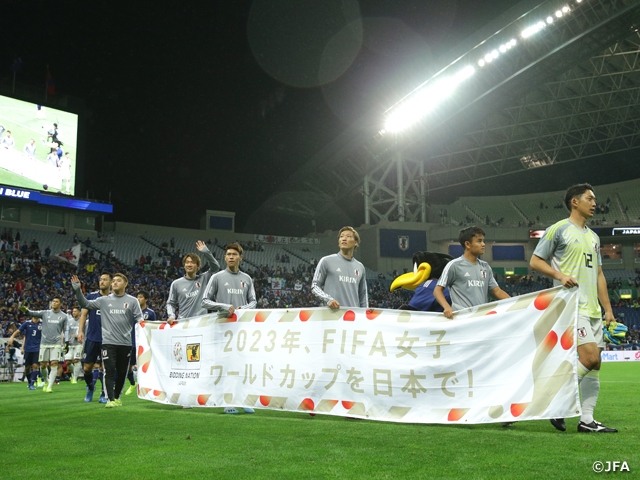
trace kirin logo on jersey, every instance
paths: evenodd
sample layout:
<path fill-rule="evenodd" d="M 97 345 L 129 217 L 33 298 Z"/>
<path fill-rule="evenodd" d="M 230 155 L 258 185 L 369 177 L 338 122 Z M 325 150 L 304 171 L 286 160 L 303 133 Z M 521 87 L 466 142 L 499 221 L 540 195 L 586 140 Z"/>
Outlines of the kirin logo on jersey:
<path fill-rule="evenodd" d="M 409 249 L 409 237 L 407 236 L 398 236 L 398 246 L 400 250 L 405 251 Z"/>

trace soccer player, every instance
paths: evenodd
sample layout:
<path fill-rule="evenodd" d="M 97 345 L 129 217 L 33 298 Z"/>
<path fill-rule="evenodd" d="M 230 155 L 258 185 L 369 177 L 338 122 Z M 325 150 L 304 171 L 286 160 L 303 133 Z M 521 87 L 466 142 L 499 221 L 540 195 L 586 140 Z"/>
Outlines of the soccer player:
<path fill-rule="evenodd" d="M 203 241 L 197 240 L 196 247 L 204 256 L 210 268 L 206 273 L 198 274 L 201 263 L 200 257 L 194 253 L 189 253 L 184 256 L 182 261 L 185 271 L 185 276 L 172 282 L 169 295 L 166 306 L 169 324 L 174 324 L 177 320 L 207 313 L 202 306 L 202 301 L 204 290 L 212 275 L 220 270 L 220 266 L 217 260 L 213 256 Z M 176 308 L 179 310 L 176 316 Z"/>
<path fill-rule="evenodd" d="M 207 285 L 202 302 L 202 307 L 208 311 L 225 312 L 230 316 L 238 309 L 250 309 L 256 307 L 256 297 L 252 278 L 247 274 L 239 270 L 243 251 L 242 247 L 237 242 L 225 246 L 225 261 L 228 268 L 213 275 Z M 237 414 L 238 410 L 232 407 L 228 407 L 223 411 L 228 414 Z M 242 408 L 247 413 L 254 413 L 253 408 Z"/>
<path fill-rule="evenodd" d="M 568 218 L 560 221 L 548 228 L 533 253 L 530 263 L 532 269 L 553 279 L 555 285 L 562 285 L 567 288 L 579 287 L 578 315 L 577 324 L 578 379 L 581 396 L 582 415 L 577 428 L 579 432 L 617 433 L 617 429 L 605 426 L 595 420 L 593 416 L 600 388 L 599 373 L 601 364 L 600 357 L 604 344 L 601 304 L 604 309 L 605 321 L 607 325 L 614 319 L 601 262 L 599 237 L 586 224 L 587 220 L 593 217 L 596 205 L 596 198 L 592 186 L 587 183 L 570 186 L 565 193 L 564 203 L 570 214 Z M 552 419 L 551 423 L 560 431 L 566 431 L 565 419 Z"/>
<path fill-rule="evenodd" d="M 134 373 L 137 361 L 136 343 L 135 332 L 135 327 L 133 327 L 131 336 L 132 346 L 129 367 L 129 371 L 127 377 L 130 383 L 130 387 L 126 390 L 125 395 L 129 395 L 137 389 L 135 387 L 136 383 Z M 145 291 L 141 291 L 137 294 L 137 298 L 140 305 L 143 320 L 155 321 L 157 317 L 153 309 L 148 308 L 149 293 Z"/>
<path fill-rule="evenodd" d="M 42 328 L 40 318 L 34 316 L 30 321 L 25 321 L 10 337 L 6 345 L 6 351 L 9 352 L 10 345 L 13 345 L 16 335 L 23 334 L 25 338 L 21 348 L 21 351 L 24 357 L 25 373 L 28 377 L 29 384 L 28 386 L 29 390 L 35 390 L 39 372 L 38 356 L 40 348 Z"/>
<path fill-rule="evenodd" d="M 67 323 L 67 314 L 61 310 L 61 301 L 60 297 L 54 296 L 51 301 L 51 310 L 31 311 L 25 305 L 21 306 L 20 310 L 30 315 L 28 316 L 41 318 L 42 322 L 42 334 L 39 355 L 40 368 L 45 379 L 47 375 L 47 368 L 51 366 L 51 371 L 48 377 L 48 384 L 43 387 L 44 392 L 51 393 L 53 384 L 56 377 L 58 363 L 62 361 L 63 356 L 62 353 L 64 346 L 64 333 Z"/>
<path fill-rule="evenodd" d="M 102 327 L 102 356 L 105 372 L 105 379 L 108 401 L 105 406 L 111 408 L 123 406 L 120 397 L 126 378 L 131 350 L 131 334 L 134 323 L 142 319 L 141 309 L 137 299 L 125 292 L 128 281 L 127 277 L 119 272 L 112 276 L 112 293 L 107 296 L 101 296 L 93 300 L 87 300 L 82 293 L 80 281 L 76 274 L 72 276 L 72 287 L 79 304 L 84 308 L 92 310 L 100 310 Z"/>
<path fill-rule="evenodd" d="M 29 143 L 25 144 L 24 148 L 23 150 L 26 155 L 33 159 L 35 159 L 36 151 L 35 139 L 30 139 Z"/>
<path fill-rule="evenodd" d="M 317 265 L 312 282 L 312 293 L 330 308 L 335 309 L 342 307 L 361 307 L 368 308 L 368 295 L 365 271 L 364 265 L 353 257 L 354 253 L 360 242 L 359 234 L 353 227 L 345 226 L 339 231 L 338 238 L 339 253 L 326 256 L 320 259 Z"/>
<path fill-rule="evenodd" d="M 71 173 L 70 175 L 71 164 L 71 160 L 69 152 L 66 152 L 65 155 L 60 158 L 58 163 L 59 167 L 59 172 L 61 180 L 61 188 L 66 181 L 66 194 L 70 194 L 70 181 Z"/>
<path fill-rule="evenodd" d="M 65 362 L 66 360 L 71 374 L 70 383 L 72 384 L 76 384 L 82 368 L 80 363 L 80 359 L 82 355 L 82 343 L 78 341 L 79 324 L 81 311 L 80 310 L 77 306 L 73 307 L 71 315 L 68 315 L 67 329 L 68 349 L 67 353 L 65 355 Z"/>
<path fill-rule="evenodd" d="M 453 310 L 459 310 L 489 302 L 489 293 L 499 300 L 511 297 L 501 289 L 494 278 L 492 270 L 488 263 L 478 258 L 485 252 L 485 233 L 480 227 L 472 226 L 459 231 L 459 241 L 464 249 L 463 255 L 449 262 L 445 267 L 433 293 L 436 300 L 444 310 L 445 318 L 453 319 Z M 448 286 L 451 298 L 451 304 L 445 299 L 444 290 Z"/>
<path fill-rule="evenodd" d="M 85 382 L 87 386 L 87 391 L 84 402 L 92 402 L 96 382 L 101 377 L 102 361 L 101 353 L 102 335 L 101 314 L 99 310 L 94 310 L 82 309 L 79 325 L 78 336 L 78 340 L 80 343 L 84 342 L 82 357 L 83 369 Z M 112 277 L 110 273 L 106 272 L 102 272 L 99 278 L 99 291 L 88 293 L 87 300 L 93 300 L 102 296 L 107 296 L 110 294 Z M 104 392 L 104 383 L 99 403 L 107 403 L 107 398 Z M 99 366 L 98 370 L 94 371 L 95 364 Z"/>
<path fill-rule="evenodd" d="M 0 145 L 6 149 L 13 148 L 15 144 L 15 139 L 13 138 L 10 130 L 6 130 L 6 135 L 2 137 L 0 141 Z"/>

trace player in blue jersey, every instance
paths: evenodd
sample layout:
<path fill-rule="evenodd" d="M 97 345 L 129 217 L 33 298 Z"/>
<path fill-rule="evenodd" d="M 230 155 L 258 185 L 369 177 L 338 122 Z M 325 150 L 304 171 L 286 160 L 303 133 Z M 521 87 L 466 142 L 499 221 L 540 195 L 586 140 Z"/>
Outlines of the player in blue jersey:
<path fill-rule="evenodd" d="M 82 358 L 85 382 L 87 386 L 87 393 L 85 397 L 85 402 L 92 402 L 96 381 L 101 376 L 103 371 L 101 354 L 102 338 L 102 328 L 100 310 L 94 310 L 82 309 L 78 333 L 78 342 L 84 342 Z M 99 291 L 88 293 L 87 299 L 92 300 L 100 297 L 110 295 L 112 276 L 109 272 L 104 272 L 100 275 L 99 282 Z M 101 389 L 100 403 L 106 403 L 107 401 L 103 385 Z M 95 364 L 100 366 L 95 379 L 94 378 L 94 368 Z M 88 316 L 88 323 L 85 336 L 85 325 Z"/>
<path fill-rule="evenodd" d="M 125 395 L 129 395 L 136 391 L 136 383 L 134 373 L 136 369 L 137 359 L 135 329 L 134 325 L 131 336 L 132 340 L 132 347 L 129 366 L 129 372 L 127 377 L 130 383 L 129 388 L 125 391 Z M 139 300 L 143 320 L 155 321 L 157 317 L 153 309 L 148 308 L 149 293 L 145 291 L 140 291 L 137 295 L 138 302 Z"/>
<path fill-rule="evenodd" d="M 7 352 L 18 334 L 22 334 L 25 338 L 21 348 L 22 353 L 24 357 L 25 375 L 28 375 L 29 383 L 28 390 L 35 390 L 39 372 L 39 365 L 38 361 L 41 338 L 42 326 L 39 318 L 33 316 L 31 321 L 25 321 L 10 337 L 6 345 Z"/>

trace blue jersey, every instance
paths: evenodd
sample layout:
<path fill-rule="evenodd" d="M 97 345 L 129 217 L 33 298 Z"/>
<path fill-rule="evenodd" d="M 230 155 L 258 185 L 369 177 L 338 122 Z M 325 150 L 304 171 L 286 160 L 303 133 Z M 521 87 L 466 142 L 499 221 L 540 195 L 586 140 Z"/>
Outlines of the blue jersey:
<path fill-rule="evenodd" d="M 29 320 L 20 325 L 19 330 L 25 337 L 24 350 L 26 352 L 39 352 L 40 348 L 42 326 L 42 322 L 34 323 L 33 321 Z"/>
<path fill-rule="evenodd" d="M 102 343 L 102 325 L 100 313 L 100 310 L 95 310 L 91 309 L 88 313 L 87 319 L 88 321 L 88 325 L 86 333 L 86 339 L 96 343 Z M 89 300 L 93 300 L 101 297 L 102 296 L 99 291 L 89 293 L 86 297 L 88 301 Z"/>
<path fill-rule="evenodd" d="M 437 279 L 429 279 L 416 288 L 413 296 L 408 305 L 419 311 L 428 312 L 443 312 L 443 309 L 434 297 L 433 292 L 437 283 Z M 450 294 L 448 288 L 445 288 L 443 292 L 447 302 L 451 303 Z"/>

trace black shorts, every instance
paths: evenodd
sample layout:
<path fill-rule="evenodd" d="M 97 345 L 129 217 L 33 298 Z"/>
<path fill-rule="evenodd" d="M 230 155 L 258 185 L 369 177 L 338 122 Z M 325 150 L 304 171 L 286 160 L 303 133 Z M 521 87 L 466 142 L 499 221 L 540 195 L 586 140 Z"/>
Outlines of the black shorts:
<path fill-rule="evenodd" d="M 130 358 L 129 361 L 129 365 L 131 366 L 135 366 L 137 363 L 137 359 L 136 346 L 137 345 L 133 344 L 131 350 Z"/>
<path fill-rule="evenodd" d="M 102 363 L 101 351 L 101 347 L 103 345 L 99 342 L 94 342 L 90 340 L 86 339 L 84 345 L 81 362 L 84 363 Z"/>
<path fill-rule="evenodd" d="M 25 352 L 24 357 L 24 365 L 27 366 L 31 366 L 35 364 L 38 365 L 39 363 L 38 358 L 39 360 L 39 351 L 37 352 Z"/>

